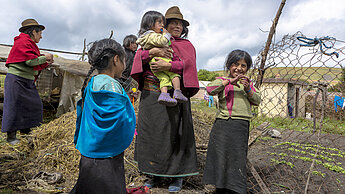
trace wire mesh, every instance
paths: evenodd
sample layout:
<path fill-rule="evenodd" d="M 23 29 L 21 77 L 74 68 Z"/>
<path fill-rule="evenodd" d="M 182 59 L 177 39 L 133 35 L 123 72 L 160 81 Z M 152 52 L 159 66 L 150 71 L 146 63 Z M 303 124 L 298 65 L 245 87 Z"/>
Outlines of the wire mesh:
<path fill-rule="evenodd" d="M 252 122 L 252 129 L 265 122 L 270 122 L 270 133 L 278 132 L 280 138 L 274 138 L 270 136 L 261 136 L 250 148 L 248 152 L 248 158 L 271 193 L 345 193 L 345 135 L 345 126 L 344 122 L 345 110 L 343 109 L 345 93 L 345 72 L 344 67 L 345 53 L 345 42 L 331 37 L 313 38 L 308 38 L 300 32 L 290 35 L 286 35 L 278 42 L 271 45 L 267 57 L 265 67 L 260 69 L 261 54 L 254 62 L 254 69 L 250 74 L 252 80 L 262 80 L 256 83 L 260 90 L 262 99 L 260 106 L 254 110 L 256 115 Z M 248 193 L 262 193 L 262 189 L 252 173 L 248 170 Z"/>

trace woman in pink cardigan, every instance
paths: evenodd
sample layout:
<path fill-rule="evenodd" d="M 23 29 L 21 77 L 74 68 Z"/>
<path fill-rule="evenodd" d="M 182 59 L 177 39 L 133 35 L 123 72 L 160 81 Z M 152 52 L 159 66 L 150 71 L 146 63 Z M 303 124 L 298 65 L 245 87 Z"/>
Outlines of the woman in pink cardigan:
<path fill-rule="evenodd" d="M 137 136 L 136 141 L 135 158 L 138 162 L 139 170 L 144 173 L 153 176 L 144 184 L 151 188 L 160 184 L 162 177 L 172 177 L 172 182 L 169 187 L 169 192 L 177 192 L 181 190 L 183 177 L 197 175 L 197 160 L 195 144 L 193 124 L 191 110 L 190 97 L 196 94 L 199 89 L 196 65 L 196 54 L 194 46 L 186 39 L 188 32 L 187 26 L 190 24 L 184 19 L 178 7 L 174 6 L 167 10 L 165 17 L 167 21 L 166 29 L 172 35 L 171 40 L 171 47 L 174 53 L 165 48 L 155 48 L 148 50 L 139 49 L 135 56 L 131 75 L 139 84 L 139 90 L 142 92 L 139 106 Z M 187 103 L 179 104 L 174 107 L 168 107 L 158 103 L 157 100 L 160 94 L 159 80 L 152 72 L 170 71 L 181 75 L 181 88 L 182 92 L 188 99 Z M 173 58 L 171 62 L 167 62 L 161 59 L 155 57 L 168 57 L 173 54 Z M 153 57 L 158 61 L 148 64 Z M 171 89 L 170 94 L 174 93 Z"/>

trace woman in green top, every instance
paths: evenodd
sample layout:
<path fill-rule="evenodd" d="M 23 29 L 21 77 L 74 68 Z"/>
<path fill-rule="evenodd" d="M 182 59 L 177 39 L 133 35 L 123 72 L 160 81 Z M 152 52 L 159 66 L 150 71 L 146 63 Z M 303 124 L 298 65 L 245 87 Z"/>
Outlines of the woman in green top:
<path fill-rule="evenodd" d="M 258 89 L 254 88 L 253 83 L 245 75 L 252 64 L 251 56 L 247 52 L 240 50 L 233 50 L 227 57 L 225 67 L 229 74 L 229 77 L 219 78 L 212 82 L 207 87 L 207 92 L 211 95 L 218 95 L 220 111 L 214 124 L 210 136 L 203 179 L 205 184 L 213 184 L 217 188 L 216 193 L 247 193 L 246 178 L 246 162 L 248 146 L 249 129 L 250 119 L 252 118 L 251 105 L 259 105 L 261 98 Z"/>
<path fill-rule="evenodd" d="M 42 123 L 43 106 L 34 82 L 37 78 L 40 71 L 47 67 L 49 64 L 53 63 L 53 55 L 49 54 L 41 55 L 36 43 L 38 43 L 42 37 L 42 31 L 46 28 L 42 25 L 38 24 L 36 20 L 32 19 L 27 19 L 22 22 L 22 27 L 18 30 L 22 33 L 14 38 L 14 44 L 9 54 L 6 64 L 8 68 L 8 72 L 5 79 L 4 90 L 5 88 L 4 97 L 4 107 L 2 125 L 1 131 L 7 133 L 7 141 L 11 144 L 15 144 L 20 141 L 16 138 L 16 131 L 19 130 L 26 135 L 30 132 L 30 128 L 38 126 Z"/>

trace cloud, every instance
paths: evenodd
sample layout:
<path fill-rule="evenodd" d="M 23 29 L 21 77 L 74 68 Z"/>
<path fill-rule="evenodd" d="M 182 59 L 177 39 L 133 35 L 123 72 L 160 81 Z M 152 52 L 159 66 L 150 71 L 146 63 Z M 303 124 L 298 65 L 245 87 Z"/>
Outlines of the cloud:
<path fill-rule="evenodd" d="M 43 33 L 43 37 L 38 47 L 80 52 L 82 51 L 84 37 L 88 43 L 98 39 L 109 37 L 110 31 L 114 31 L 114 38 L 121 43 L 123 38 L 129 34 L 137 34 L 142 16 L 147 10 L 156 10 L 164 14 L 169 7 L 176 5 L 180 7 L 185 19 L 190 22 L 189 31 L 189 39 L 196 48 L 198 69 L 217 70 L 222 69 L 226 55 L 234 49 L 240 49 L 248 51 L 253 56 L 258 55 L 259 51 L 264 47 L 268 34 L 270 28 L 281 1 L 271 0 L 263 0 L 259 2 L 254 0 L 197 0 L 181 1 L 177 0 L 161 1 L 154 0 L 142 1 L 114 0 L 72 0 L 57 0 L 53 1 L 39 0 L 32 1 L 18 0 L 2 0 L 2 10 L 0 14 L 0 25 L 5 27 L 0 28 L 0 43 L 12 44 L 14 36 L 18 35 L 18 29 L 22 20 L 29 18 L 35 18 L 40 23 L 45 25 L 46 29 Z M 293 34 L 301 30 L 307 37 L 324 36 L 332 36 L 341 40 L 345 40 L 345 28 L 343 28 L 345 12 L 345 2 L 341 0 L 306 0 L 302 1 L 292 0 L 287 1 L 278 24 L 275 41 L 279 41 L 286 34 Z"/>

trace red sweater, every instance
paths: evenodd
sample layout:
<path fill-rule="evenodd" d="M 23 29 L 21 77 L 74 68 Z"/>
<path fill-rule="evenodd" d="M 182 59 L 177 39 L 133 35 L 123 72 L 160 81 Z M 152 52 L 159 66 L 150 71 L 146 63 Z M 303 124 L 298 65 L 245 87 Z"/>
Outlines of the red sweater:
<path fill-rule="evenodd" d="M 13 63 L 18 63 L 23 62 L 34 59 L 40 56 L 41 56 L 40 52 L 36 44 L 30 37 L 28 34 L 21 33 L 20 35 L 15 37 L 14 40 L 14 44 L 9 54 L 8 58 L 6 62 L 6 65 Z M 42 70 L 48 66 L 48 62 L 43 64 L 33 67 L 34 70 Z"/>

